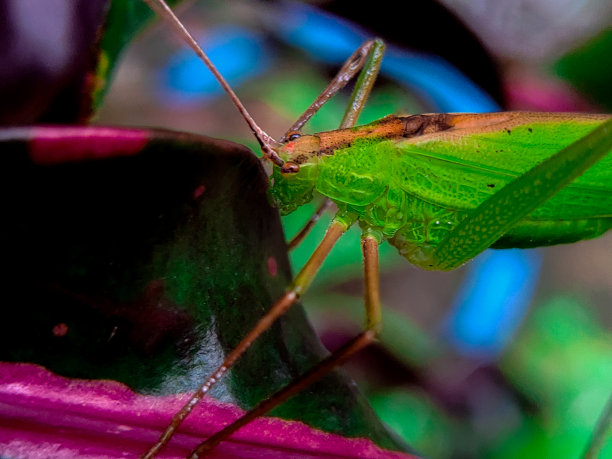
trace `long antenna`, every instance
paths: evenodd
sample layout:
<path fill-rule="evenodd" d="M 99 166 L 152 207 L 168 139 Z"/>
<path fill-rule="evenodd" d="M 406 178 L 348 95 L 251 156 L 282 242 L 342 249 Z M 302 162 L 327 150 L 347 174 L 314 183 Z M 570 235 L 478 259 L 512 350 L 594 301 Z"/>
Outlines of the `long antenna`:
<path fill-rule="evenodd" d="M 221 85 L 248 124 L 250 128 L 260 144 L 263 153 L 266 158 L 272 162 L 280 166 L 284 165 L 283 161 L 274 150 L 282 145 L 274 139 L 259 127 L 225 79 L 210 60 L 194 38 L 175 15 L 171 8 L 166 4 L 164 0 L 144 0 L 158 15 L 165 19 L 201 59 Z"/>

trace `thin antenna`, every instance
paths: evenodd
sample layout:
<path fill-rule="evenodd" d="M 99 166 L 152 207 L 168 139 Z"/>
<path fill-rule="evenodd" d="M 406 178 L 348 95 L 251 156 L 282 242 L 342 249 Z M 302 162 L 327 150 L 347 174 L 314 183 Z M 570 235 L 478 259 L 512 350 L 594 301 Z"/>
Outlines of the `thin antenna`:
<path fill-rule="evenodd" d="M 156 13 L 167 21 L 181 36 L 186 43 L 190 46 L 212 73 L 221 85 L 248 124 L 250 128 L 260 144 L 262 151 L 267 159 L 279 166 L 283 166 L 284 162 L 276 153 L 275 148 L 279 148 L 282 145 L 274 139 L 258 126 L 252 117 L 227 82 L 208 57 L 193 37 L 183 25 L 164 0 L 144 0 Z"/>

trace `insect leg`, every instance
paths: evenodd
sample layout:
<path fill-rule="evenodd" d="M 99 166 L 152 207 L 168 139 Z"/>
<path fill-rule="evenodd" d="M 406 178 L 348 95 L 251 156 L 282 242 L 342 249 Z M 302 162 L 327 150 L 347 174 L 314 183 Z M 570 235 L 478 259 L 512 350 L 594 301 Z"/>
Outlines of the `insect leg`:
<path fill-rule="evenodd" d="M 263 415 L 323 377 L 335 368 L 343 363 L 354 354 L 374 341 L 380 331 L 382 318 L 379 296 L 378 257 L 378 239 L 366 235 L 362 240 L 362 247 L 364 262 L 365 307 L 366 319 L 364 330 L 339 349 L 287 386 L 260 403 L 254 408 L 232 423 L 212 436 L 194 450 L 190 458 L 197 458 L 209 451 L 239 429 L 255 419 Z"/>
<path fill-rule="evenodd" d="M 350 127 L 354 125 L 367 99 L 378 73 L 384 52 L 385 46 L 381 39 L 373 39 L 365 42 L 350 56 L 334 78 L 315 100 L 281 138 L 283 143 L 291 133 L 299 132 L 306 122 L 334 95 L 340 90 L 361 70 L 361 73 L 352 94 L 351 99 L 343 118 L 340 128 Z"/>
<path fill-rule="evenodd" d="M 603 123 L 587 135 L 543 161 L 514 180 L 484 201 L 447 236 L 432 253 L 432 267 L 443 270 L 451 270 L 466 262 L 486 249 L 522 219 L 584 172 L 612 150 L 612 119 Z"/>
<path fill-rule="evenodd" d="M 247 334 L 235 348 L 227 355 L 224 361 L 217 369 L 195 392 L 177 413 L 173 417 L 170 424 L 147 453 L 141 457 L 145 458 L 152 458 L 168 443 L 180 425 L 198 403 L 219 379 L 233 366 L 240 357 L 260 335 L 264 332 L 283 314 L 292 306 L 308 287 L 328 254 L 339 238 L 349 228 L 347 222 L 335 219 L 331 224 L 325 236 L 310 258 L 302 268 L 295 278 L 285 294 L 281 297 Z"/>
<path fill-rule="evenodd" d="M 371 91 L 378 74 L 384 53 L 385 45 L 380 39 L 373 39 L 362 44 L 345 63 L 338 73 L 328 86 L 283 136 L 280 141 L 285 141 L 290 134 L 300 130 L 303 125 L 335 94 L 341 89 L 361 70 L 339 128 L 348 128 L 355 125 Z M 322 213 L 331 203 L 328 197 L 315 212 L 306 224 L 288 244 L 290 250 L 298 246 L 312 228 Z"/>
<path fill-rule="evenodd" d="M 594 430 L 582 457 L 585 459 L 594 459 L 598 457 L 601 450 L 604 445 L 607 438 L 612 430 L 612 396 L 610 396 L 597 422 Z"/>
<path fill-rule="evenodd" d="M 325 198 L 309 219 L 302 229 L 289 241 L 288 245 L 288 249 L 291 250 L 295 249 L 303 240 L 319 219 L 320 217 L 327 208 L 329 208 L 332 202 L 329 198 Z"/>

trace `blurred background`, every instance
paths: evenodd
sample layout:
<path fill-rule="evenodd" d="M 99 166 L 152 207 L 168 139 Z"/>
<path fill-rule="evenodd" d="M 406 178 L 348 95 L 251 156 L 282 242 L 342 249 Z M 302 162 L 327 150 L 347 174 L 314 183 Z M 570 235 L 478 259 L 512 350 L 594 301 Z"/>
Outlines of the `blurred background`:
<path fill-rule="evenodd" d="M 612 233 L 596 240 L 529 251 L 489 251 L 452 273 L 428 273 L 411 266 L 388 243 L 381 246 L 381 293 L 385 309 L 382 340 L 345 365 L 383 420 L 425 456 L 434 458 L 493 457 L 577 457 L 583 452 L 612 391 Z M 190 1 L 179 7 L 180 16 L 245 103 L 258 123 L 269 133 L 278 138 L 320 92 L 348 56 L 363 40 L 377 35 L 387 41 L 388 49 L 379 80 L 359 123 L 365 123 L 390 114 L 516 110 L 611 112 L 612 102 L 612 3 L 606 0 L 449 1 L 415 2 L 399 8 L 396 2 L 378 1 L 374 9 L 356 8 L 354 2 L 341 0 L 306 3 L 266 1 Z M 96 123 L 101 124 L 160 127 L 226 138 L 259 149 L 242 119 L 202 64 L 164 24 L 157 23 L 126 51 Z M 332 351 L 359 331 L 363 321 L 359 231 L 355 227 L 334 249 L 303 302 L 325 345 Z M 349 94 L 342 94 L 326 105 L 305 128 L 309 133 L 337 128 Z M 304 263 L 323 234 L 331 213 L 291 255 L 295 271 Z M 282 219 L 288 238 L 297 232 L 317 205 L 313 203 Z M 600 457 L 612 457 L 612 442 L 608 436 Z"/>

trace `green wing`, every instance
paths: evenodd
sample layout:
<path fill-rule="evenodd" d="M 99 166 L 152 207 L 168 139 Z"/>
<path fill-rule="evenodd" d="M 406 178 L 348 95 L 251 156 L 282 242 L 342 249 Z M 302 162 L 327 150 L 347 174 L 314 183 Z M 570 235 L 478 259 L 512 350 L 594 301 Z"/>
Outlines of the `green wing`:
<path fill-rule="evenodd" d="M 393 183 L 410 197 L 406 210 L 412 215 L 391 241 L 409 260 L 429 269 L 453 269 L 454 263 L 445 268 L 442 261 L 431 262 L 424 253 L 441 252 L 440 246 L 446 238 L 456 238 L 455 230 L 459 224 L 480 211 L 475 209 L 526 172 L 592 131 L 607 117 L 586 115 L 524 114 L 516 113 L 502 123 L 475 127 L 465 121 L 478 115 L 455 115 L 467 128 L 454 129 L 397 143 L 399 153 L 394 162 Z M 612 227 L 612 155 L 608 154 L 571 183 L 514 223 L 502 235 L 498 234 L 489 244 L 499 248 L 541 246 L 595 237 Z M 517 201 L 533 202 L 531 193 L 525 187 L 525 195 L 513 198 L 507 206 L 516 207 Z M 445 256 L 453 260 L 464 249 L 459 249 L 460 241 L 453 239 L 453 251 Z M 564 176 L 571 175 L 572 161 L 560 166 Z M 478 227 L 479 231 L 489 234 L 495 232 L 495 228 Z M 495 212 L 512 214 L 512 209 L 495 208 Z M 425 215 L 419 219 L 414 211 L 418 207 Z M 561 181 L 557 170 L 554 181 Z M 572 160 L 581 167 L 579 157 Z M 544 180 L 544 174 L 534 180 Z M 425 231 L 418 231 L 425 224 Z"/>

